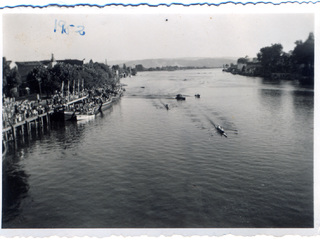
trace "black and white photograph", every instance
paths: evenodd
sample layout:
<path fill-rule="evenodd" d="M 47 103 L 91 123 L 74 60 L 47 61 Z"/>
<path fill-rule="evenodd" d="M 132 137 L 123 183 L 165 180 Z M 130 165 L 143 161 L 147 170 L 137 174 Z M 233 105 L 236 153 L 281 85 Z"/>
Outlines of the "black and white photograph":
<path fill-rule="evenodd" d="M 134 8 L 116 13 L 109 11 L 105 13 L 46 12 L 39 10 L 29 13 L 2 13 L 2 203 L 1 230 L 22 229 L 279 229 L 313 229 L 315 225 L 314 153 L 315 67 L 316 16 L 312 11 L 296 12 L 211 12 L 158 12 L 153 8 L 137 15 Z"/>

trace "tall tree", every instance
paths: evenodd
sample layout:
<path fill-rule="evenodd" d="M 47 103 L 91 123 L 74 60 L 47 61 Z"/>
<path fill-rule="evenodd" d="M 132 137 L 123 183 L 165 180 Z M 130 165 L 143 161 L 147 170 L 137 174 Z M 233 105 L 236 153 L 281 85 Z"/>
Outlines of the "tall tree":
<path fill-rule="evenodd" d="M 260 49 L 260 51 L 257 55 L 259 61 L 260 61 L 262 68 L 263 74 L 266 76 L 270 75 L 272 72 L 276 72 L 279 71 L 279 66 L 281 61 L 282 51 L 283 48 L 281 44 L 274 44 L 269 47 L 265 47 Z"/>
<path fill-rule="evenodd" d="M 292 56 L 294 63 L 299 65 L 302 67 L 300 73 L 306 76 L 313 76 L 314 74 L 314 34 L 310 33 L 306 41 L 304 43 L 300 40 L 295 42 L 296 45 L 292 53 Z M 298 66 L 296 69 L 300 69 Z"/>
<path fill-rule="evenodd" d="M 21 84 L 21 78 L 19 73 L 16 67 L 12 69 L 10 67 L 10 61 L 7 61 L 5 57 L 3 57 L 3 92 L 6 96 L 10 96 L 12 95 L 11 90 L 14 89 L 18 90 L 18 89 Z"/>
<path fill-rule="evenodd" d="M 46 82 L 49 75 L 48 69 L 44 66 L 42 65 L 40 65 L 32 69 L 32 71 L 28 73 L 27 79 L 31 92 L 36 93 L 42 94 L 42 90 L 43 86 L 40 85 L 45 85 L 44 82 Z"/>
<path fill-rule="evenodd" d="M 69 91 L 72 92 L 73 90 L 73 81 L 74 79 L 78 79 L 78 72 L 76 69 L 76 67 L 70 64 L 62 63 L 57 63 L 51 70 L 51 77 L 53 82 L 59 86 L 62 86 L 63 84 L 62 83 L 64 82 L 64 86 L 68 86 L 68 82 L 69 84 Z"/>

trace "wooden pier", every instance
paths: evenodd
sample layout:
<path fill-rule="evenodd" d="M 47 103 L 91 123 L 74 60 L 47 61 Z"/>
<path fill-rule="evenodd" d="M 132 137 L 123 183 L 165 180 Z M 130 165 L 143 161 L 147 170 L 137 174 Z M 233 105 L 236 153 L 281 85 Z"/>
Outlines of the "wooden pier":
<path fill-rule="evenodd" d="M 2 138 L 4 142 L 13 141 L 17 140 L 17 137 L 20 136 L 24 137 L 26 135 L 30 137 L 31 137 L 32 131 L 33 128 L 38 134 L 38 131 L 42 131 L 46 128 L 49 128 L 51 115 L 53 113 L 53 109 L 51 111 L 34 116 L 26 119 L 20 122 L 14 124 L 8 127 L 2 129 Z"/>
<path fill-rule="evenodd" d="M 24 143 L 26 135 L 30 140 L 32 137 L 32 132 L 37 134 L 42 132 L 43 133 L 45 129 L 49 130 L 50 128 L 51 121 L 65 121 L 64 112 L 60 110 L 79 101 L 87 98 L 89 96 L 84 96 L 70 101 L 65 104 L 47 112 L 31 117 L 25 119 L 2 129 L 2 146 L 6 148 L 8 142 L 13 141 L 16 147 L 17 143 L 17 140 L 21 139 Z M 120 93 L 118 97 L 113 97 L 112 101 L 116 101 L 120 98 L 121 94 Z"/>

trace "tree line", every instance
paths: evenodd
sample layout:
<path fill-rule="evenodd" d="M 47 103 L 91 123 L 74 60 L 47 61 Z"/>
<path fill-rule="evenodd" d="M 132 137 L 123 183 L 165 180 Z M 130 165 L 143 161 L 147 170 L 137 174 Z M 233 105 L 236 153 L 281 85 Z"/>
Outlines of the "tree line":
<path fill-rule="evenodd" d="M 39 65 L 35 67 L 28 73 L 26 81 L 22 82 L 17 68 L 10 69 L 9 62 L 3 57 L 3 93 L 7 96 L 13 96 L 11 89 L 20 89 L 20 95 L 37 93 L 44 94 L 48 96 L 52 95 L 56 91 L 60 91 L 64 85 L 64 90 L 68 88 L 70 92 L 79 90 L 79 84 L 81 88 L 90 89 L 103 87 L 108 88 L 112 91 L 119 82 L 120 76 L 126 76 L 131 73 L 131 69 L 126 67 L 125 64 L 122 69 L 118 64 L 111 67 L 105 64 L 91 61 L 88 63 L 80 66 L 61 62 L 56 63 L 52 68 L 50 68 L 44 65 Z M 28 93 L 24 90 L 29 89 Z"/>
<path fill-rule="evenodd" d="M 199 69 L 208 69 L 213 67 L 208 67 L 204 66 L 200 67 L 190 66 L 169 66 L 155 67 L 151 67 L 147 68 L 145 67 L 141 64 L 140 64 L 136 66 L 136 68 L 138 72 L 149 71 L 171 71 L 182 70 Z"/>
<path fill-rule="evenodd" d="M 283 51 L 283 46 L 279 43 L 269 46 L 261 48 L 257 54 L 257 58 L 259 66 L 255 68 L 252 75 L 256 76 L 269 77 L 276 76 L 275 73 L 281 73 L 285 75 L 289 79 L 299 79 L 301 83 L 314 84 L 314 34 L 310 33 L 308 37 L 305 41 L 299 40 L 295 42 L 295 46 L 293 50 L 287 53 Z M 250 60 L 246 57 L 244 58 L 239 58 L 237 62 L 239 64 L 248 64 Z M 246 68 L 238 70 L 238 74 L 245 73 Z"/>

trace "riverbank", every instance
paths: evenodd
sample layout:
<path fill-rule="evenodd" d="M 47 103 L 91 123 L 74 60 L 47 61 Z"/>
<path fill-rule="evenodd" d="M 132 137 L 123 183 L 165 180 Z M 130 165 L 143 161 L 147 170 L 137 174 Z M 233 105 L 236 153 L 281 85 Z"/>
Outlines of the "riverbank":
<path fill-rule="evenodd" d="M 122 94 L 122 88 L 120 85 L 116 91 L 107 91 L 104 89 L 97 89 L 94 91 L 85 91 L 71 95 L 63 96 L 58 93 L 46 100 L 28 100 L 28 99 L 16 101 L 15 98 L 3 98 L 3 120 L 2 125 L 3 153 L 5 152 L 7 143 L 12 141 L 15 143 L 19 138 L 24 139 L 25 136 L 31 137 L 33 132 L 38 133 L 50 128 L 51 121 L 63 121 L 68 120 L 65 116 L 67 110 L 75 116 L 78 114 L 89 115 L 89 111 L 92 109 L 97 109 L 94 114 L 101 112 L 107 108 L 112 106 L 112 103 L 118 101 Z M 76 118 L 70 120 L 77 120 Z"/>
<path fill-rule="evenodd" d="M 262 74 L 254 72 L 249 72 L 241 71 L 235 68 L 236 69 L 227 69 L 223 68 L 222 71 L 230 73 L 234 75 L 239 75 L 249 77 L 260 77 L 268 79 L 277 80 L 297 81 L 302 85 L 307 85 L 314 86 L 314 77 L 310 76 L 304 76 L 300 74 L 293 73 L 279 72 L 272 73 L 268 75 L 265 76 Z"/>

